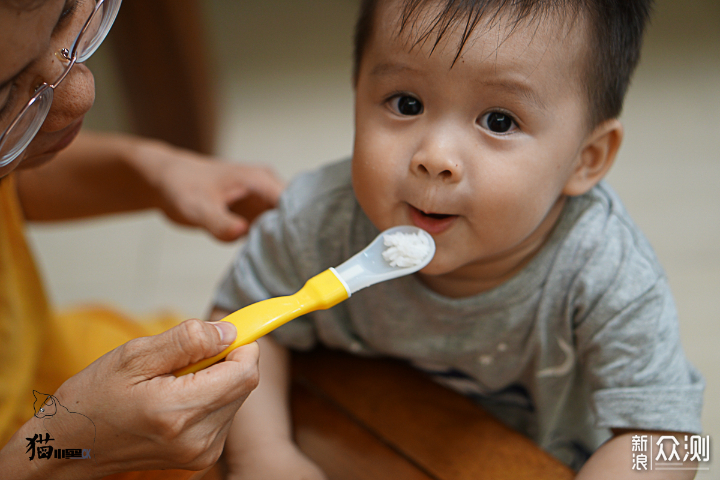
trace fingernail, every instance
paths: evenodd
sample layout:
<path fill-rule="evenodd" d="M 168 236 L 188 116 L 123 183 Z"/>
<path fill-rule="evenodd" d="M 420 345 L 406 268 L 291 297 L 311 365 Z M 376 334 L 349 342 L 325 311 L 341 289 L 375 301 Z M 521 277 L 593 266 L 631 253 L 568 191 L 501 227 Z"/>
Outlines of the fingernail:
<path fill-rule="evenodd" d="M 230 345 L 235 339 L 237 335 L 237 331 L 235 326 L 231 323 L 223 321 L 218 322 L 208 322 L 214 325 L 217 329 L 221 337 L 221 343 L 224 345 Z"/>

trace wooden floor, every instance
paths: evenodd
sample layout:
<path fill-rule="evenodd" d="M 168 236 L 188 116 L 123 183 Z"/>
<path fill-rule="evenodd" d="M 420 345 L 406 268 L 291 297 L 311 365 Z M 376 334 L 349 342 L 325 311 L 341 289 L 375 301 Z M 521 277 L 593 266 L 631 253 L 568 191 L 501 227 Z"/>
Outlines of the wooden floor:
<path fill-rule="evenodd" d="M 502 424 L 466 398 L 434 383 L 423 374 L 403 364 L 388 360 L 364 359 L 326 350 L 320 350 L 307 354 L 295 354 L 293 361 L 293 412 L 296 440 L 305 453 L 321 466 L 332 480 L 406 480 L 532 479 L 573 479 L 572 471 L 540 449 L 528 439 Z"/>

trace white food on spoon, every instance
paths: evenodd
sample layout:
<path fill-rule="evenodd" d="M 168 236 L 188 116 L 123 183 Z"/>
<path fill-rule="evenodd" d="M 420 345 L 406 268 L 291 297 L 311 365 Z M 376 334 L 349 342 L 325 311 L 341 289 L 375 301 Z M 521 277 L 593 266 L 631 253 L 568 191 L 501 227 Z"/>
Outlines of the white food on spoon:
<path fill-rule="evenodd" d="M 387 248 L 381 253 L 384 259 L 391 267 L 412 267 L 421 263 L 429 254 L 431 247 L 428 240 L 425 236 L 414 233 L 408 233 L 398 232 L 396 233 L 383 235 L 383 242 Z"/>

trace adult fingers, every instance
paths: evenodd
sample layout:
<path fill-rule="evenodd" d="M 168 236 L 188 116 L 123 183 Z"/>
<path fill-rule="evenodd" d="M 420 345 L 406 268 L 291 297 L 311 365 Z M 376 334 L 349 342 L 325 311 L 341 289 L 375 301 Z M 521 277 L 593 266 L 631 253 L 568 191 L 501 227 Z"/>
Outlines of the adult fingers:
<path fill-rule="evenodd" d="M 227 242 L 235 240 L 247 233 L 249 226 L 249 221 L 241 216 L 228 209 L 227 205 L 223 203 L 215 205 L 209 205 L 204 215 L 199 221 L 213 236 L 219 240 Z"/>
<path fill-rule="evenodd" d="M 228 204 L 239 198 L 243 198 L 248 195 L 248 188 L 242 187 L 222 194 L 209 190 L 205 191 L 199 195 L 195 195 L 180 205 L 178 211 L 181 223 L 203 228 L 219 240 L 224 241 L 231 241 L 236 239 L 247 232 L 249 222 L 244 218 L 231 210 Z"/>
<path fill-rule="evenodd" d="M 229 353 L 226 358 L 226 362 L 234 362 L 233 368 L 237 368 L 243 371 L 249 366 L 257 366 L 259 359 L 259 347 L 257 342 L 253 342 L 235 349 Z"/>
<path fill-rule="evenodd" d="M 195 319 L 184 322 L 161 334 L 149 337 L 144 337 L 133 340 L 119 347 L 121 369 L 131 375 L 147 378 L 151 378 L 170 373 L 203 359 L 211 357 L 219 353 L 235 340 L 237 333 L 235 326 L 227 322 L 208 323 Z"/>
<path fill-rule="evenodd" d="M 252 223 L 257 217 L 267 210 L 275 207 L 276 201 L 270 201 L 263 196 L 253 191 L 232 203 L 229 208 L 233 212 L 243 217 L 248 223 Z"/>
<path fill-rule="evenodd" d="M 174 388 L 173 400 L 186 404 L 196 403 L 200 410 L 189 415 L 183 428 L 187 432 L 184 436 L 185 440 L 201 438 L 206 439 L 203 445 L 196 445 L 189 449 L 190 454 L 184 458 L 184 468 L 198 469 L 215 462 L 227 436 L 233 418 L 251 391 L 257 386 L 259 349 L 257 343 L 253 342 L 230 353 L 224 362 L 219 363 L 199 372 L 174 379 L 163 379 L 178 384 L 184 384 L 182 389 Z M 176 414 L 176 424 L 178 419 Z"/>
<path fill-rule="evenodd" d="M 216 463 L 221 454 L 233 420 L 238 409 L 242 404 L 244 398 L 211 412 L 199 419 L 198 423 L 189 428 L 183 441 L 188 441 L 193 444 L 183 458 L 176 458 L 179 462 L 178 468 L 189 470 L 197 470 Z M 205 441 L 197 442 L 201 438 Z"/>
<path fill-rule="evenodd" d="M 286 185 L 284 181 L 279 178 L 272 169 L 264 167 L 250 167 L 252 170 L 250 181 L 247 183 L 251 189 L 259 194 L 268 202 L 275 205 Z"/>
<path fill-rule="evenodd" d="M 202 391 L 203 401 L 209 411 L 220 409 L 240 399 L 244 400 L 247 395 L 258 386 L 259 378 L 258 362 L 259 358 L 259 349 L 256 342 L 237 348 L 228 355 L 224 362 L 218 363 L 196 373 L 186 375 L 174 380 L 185 381 L 193 385 L 192 390 Z"/>

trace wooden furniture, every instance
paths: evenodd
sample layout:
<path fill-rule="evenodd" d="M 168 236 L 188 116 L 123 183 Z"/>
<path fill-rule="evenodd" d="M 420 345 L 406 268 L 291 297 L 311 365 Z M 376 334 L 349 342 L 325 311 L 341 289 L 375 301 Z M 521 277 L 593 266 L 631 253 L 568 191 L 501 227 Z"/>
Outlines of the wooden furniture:
<path fill-rule="evenodd" d="M 296 440 L 304 452 L 324 469 L 331 480 L 388 480 L 551 479 L 570 479 L 575 476 L 571 470 L 536 446 L 532 441 L 502 424 L 466 398 L 435 383 L 422 373 L 396 361 L 360 358 L 326 350 L 319 350 L 308 354 L 294 354 L 292 405 Z"/>
<path fill-rule="evenodd" d="M 216 95 L 212 69 L 211 52 L 207 45 L 202 7 L 197 0 L 124 0 L 116 21 L 108 37 L 108 42 L 112 47 L 119 77 L 126 96 L 129 114 L 135 132 L 141 135 L 161 139 L 178 146 L 212 154 L 215 142 L 216 126 Z"/>

